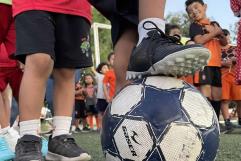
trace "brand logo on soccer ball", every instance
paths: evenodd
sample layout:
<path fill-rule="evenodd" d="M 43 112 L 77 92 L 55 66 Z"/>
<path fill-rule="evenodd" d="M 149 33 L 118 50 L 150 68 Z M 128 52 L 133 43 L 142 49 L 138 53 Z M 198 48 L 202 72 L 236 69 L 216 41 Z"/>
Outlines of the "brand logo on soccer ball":
<path fill-rule="evenodd" d="M 129 134 L 128 135 L 127 127 L 126 126 L 122 126 L 122 129 L 124 133 L 124 135 L 126 139 L 126 141 L 130 150 L 132 154 L 132 156 L 137 156 L 136 152 L 133 145 L 132 145 Z M 134 135 L 133 135 L 134 137 L 136 136 Z"/>
<path fill-rule="evenodd" d="M 131 131 L 133 132 L 133 136 L 132 134 L 131 138 L 136 144 L 141 145 L 141 144 L 137 142 L 136 137 L 138 137 L 138 135 L 135 131 Z"/>

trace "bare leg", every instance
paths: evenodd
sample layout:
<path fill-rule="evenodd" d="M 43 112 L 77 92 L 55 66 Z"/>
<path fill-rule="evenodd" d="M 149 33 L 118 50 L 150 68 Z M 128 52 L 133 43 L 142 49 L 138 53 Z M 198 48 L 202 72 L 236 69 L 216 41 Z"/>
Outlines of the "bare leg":
<path fill-rule="evenodd" d="M 222 101 L 221 105 L 221 109 L 224 120 L 230 119 L 229 109 L 229 105 L 230 101 L 225 101 L 227 100 L 223 101 Z"/>
<path fill-rule="evenodd" d="M 164 12 L 166 0 L 139 0 L 139 19 L 140 21 L 144 19 L 153 17 L 162 19 L 164 18 Z"/>
<path fill-rule="evenodd" d="M 237 110 L 238 118 L 241 118 L 241 101 L 236 101 L 237 103 Z"/>
<path fill-rule="evenodd" d="M 118 61 L 114 61 L 114 70 L 116 74 L 116 91 L 118 91 L 129 82 L 127 81 L 126 80 L 126 73 L 130 56 L 133 49 L 137 42 L 137 33 L 136 29 L 129 29 L 124 32 L 116 44 L 114 50 L 115 56 L 115 60 L 119 60 Z"/>
<path fill-rule="evenodd" d="M 20 121 L 35 120 L 40 118 L 40 116 L 42 105 L 44 101 L 44 97 L 46 88 L 46 83 L 48 78 L 51 73 L 53 66 L 53 61 L 50 57 L 49 55 L 41 53 L 31 55 L 27 56 L 26 61 L 26 63 L 22 80 L 20 88 L 19 100 L 20 114 Z"/>
<path fill-rule="evenodd" d="M 0 122 L 1 128 L 4 128 L 9 126 L 10 124 L 10 116 L 12 96 L 12 92 L 10 86 L 8 85 L 4 91 L 1 93 L 0 91 Z"/>
<path fill-rule="evenodd" d="M 71 117 L 72 115 L 74 104 L 75 89 L 74 82 L 74 78 L 75 70 L 73 69 L 67 69 L 64 68 L 60 69 L 54 69 L 53 75 L 54 77 L 54 97 L 53 95 L 54 101 L 53 105 L 54 107 L 54 116 L 64 116 Z"/>

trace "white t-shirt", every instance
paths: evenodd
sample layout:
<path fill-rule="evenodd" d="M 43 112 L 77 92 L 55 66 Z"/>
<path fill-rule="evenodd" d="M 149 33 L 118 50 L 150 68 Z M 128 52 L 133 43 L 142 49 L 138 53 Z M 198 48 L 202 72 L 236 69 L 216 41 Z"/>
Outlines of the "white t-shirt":
<path fill-rule="evenodd" d="M 104 75 L 99 73 L 96 73 L 97 88 L 97 99 L 106 99 L 104 94 L 103 85 L 103 81 Z"/>

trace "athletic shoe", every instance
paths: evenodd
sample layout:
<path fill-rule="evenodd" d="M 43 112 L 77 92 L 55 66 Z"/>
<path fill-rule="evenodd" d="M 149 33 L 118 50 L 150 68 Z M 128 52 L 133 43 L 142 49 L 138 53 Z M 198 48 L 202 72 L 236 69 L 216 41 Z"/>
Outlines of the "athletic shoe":
<path fill-rule="evenodd" d="M 227 131 L 229 131 L 233 130 L 234 126 L 231 122 L 230 120 L 226 120 L 225 123 L 225 127 Z"/>
<path fill-rule="evenodd" d="M 4 161 L 13 159 L 15 156 L 15 155 L 11 150 L 8 145 L 8 144 L 5 139 L 4 137 L 0 136 L 0 161 Z"/>
<path fill-rule="evenodd" d="M 87 127 L 83 127 L 82 132 L 90 132 L 91 130 L 91 129 Z"/>
<path fill-rule="evenodd" d="M 53 138 L 51 135 L 49 139 L 48 152 L 46 158 L 46 160 L 55 161 L 89 161 L 91 158 L 91 156 L 85 151 L 80 147 L 77 145 L 74 139 L 71 135 L 61 135 Z"/>
<path fill-rule="evenodd" d="M 44 161 L 44 160 L 41 153 L 41 149 L 42 147 L 41 142 L 41 138 L 33 135 L 25 135 L 19 139 L 16 146 L 16 152 L 15 150 L 16 156 L 15 161 Z"/>
<path fill-rule="evenodd" d="M 77 127 L 74 132 L 77 133 L 81 132 L 81 129 Z"/>
<path fill-rule="evenodd" d="M 9 128 L 6 134 L 3 134 L 3 136 L 8 144 L 11 150 L 11 151 L 15 152 L 15 147 L 19 138 L 20 138 L 19 134 L 15 129 L 11 128 Z"/>
<path fill-rule="evenodd" d="M 155 75 L 180 76 L 191 74 L 200 69 L 207 64 L 210 54 L 209 50 L 201 45 L 196 44 L 183 46 L 176 37 L 167 36 L 152 22 L 148 22 L 145 23 L 152 23 L 156 28 L 149 29 L 148 37 L 144 38 L 138 46 L 133 49 L 128 67 L 127 75 L 127 79 L 131 79 L 140 78 L 143 76 Z"/>

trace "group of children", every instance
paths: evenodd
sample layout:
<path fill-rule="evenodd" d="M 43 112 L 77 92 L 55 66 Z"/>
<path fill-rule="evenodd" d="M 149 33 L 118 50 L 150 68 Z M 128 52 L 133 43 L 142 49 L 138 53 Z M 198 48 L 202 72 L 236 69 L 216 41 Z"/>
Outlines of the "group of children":
<path fill-rule="evenodd" d="M 76 83 L 75 94 L 75 131 L 80 132 L 81 130 L 79 126 L 81 119 L 83 127 L 82 130 L 84 132 L 91 130 L 95 130 L 100 131 L 102 123 L 102 118 L 105 111 L 109 103 L 112 99 L 115 93 L 115 75 L 113 71 L 114 53 L 110 53 L 108 56 L 108 63 L 102 62 L 97 66 L 96 70 L 92 70 L 92 73 L 84 74 L 82 78 Z M 96 125 L 96 129 L 94 128 L 93 119 L 95 117 Z"/>
<path fill-rule="evenodd" d="M 206 5 L 200 0 L 187 0 L 186 4 L 188 13 L 193 22 L 191 29 L 191 38 L 197 43 L 190 45 L 183 46 L 174 39 L 164 33 L 165 29 L 164 12 L 165 0 L 95 0 L 64 0 L 60 1 L 32 0 L 13 0 L 13 7 L 11 7 L 11 0 L 0 0 L 0 19 L 1 46 L 3 44 L 8 48 L 8 39 L 16 30 L 16 48 L 11 48 L 7 53 L 9 59 L 13 59 L 12 53 L 16 53 L 14 58 L 25 64 L 19 92 L 15 94 L 19 103 L 20 117 L 20 135 L 15 148 L 16 161 L 44 160 L 41 152 L 42 142 L 39 135 L 40 119 L 40 113 L 46 89 L 47 79 L 52 75 L 54 81 L 53 96 L 54 115 L 53 120 L 53 132 L 49 139 L 47 160 L 71 160 L 88 161 L 92 157 L 81 146 L 76 144 L 75 140 L 69 133 L 72 120 L 73 105 L 76 97 L 77 112 L 84 103 L 92 115 L 97 116 L 95 104 L 104 111 L 105 105 L 112 100 L 113 95 L 130 81 L 125 78 L 132 79 L 150 75 L 171 75 L 182 76 L 194 71 L 205 65 L 210 55 L 209 47 L 212 54 L 210 64 L 206 68 L 201 76 L 204 86 L 202 92 L 209 98 L 217 113 L 220 105 L 220 79 L 221 74 L 217 75 L 220 71 L 221 61 L 216 61 L 217 57 L 212 56 L 221 53 L 219 43 L 225 44 L 225 36 L 216 23 L 212 24 L 205 16 Z M 106 72 L 104 78 L 99 77 L 97 82 L 103 82 L 103 94 L 95 94 L 96 90 L 93 77 L 89 75 L 85 76 L 83 85 L 77 84 L 75 88 L 74 79 L 75 69 L 88 67 L 92 66 L 92 58 L 90 50 L 89 35 L 91 20 L 91 7 L 89 2 L 111 21 L 112 29 L 112 38 L 114 47 L 115 59 L 113 63 L 113 68 Z M 1 68 L 0 73 L 4 74 L 13 70 L 6 68 Z M 1 80 L 1 95 L 5 88 L 5 80 Z M 85 113 L 80 112 L 76 115 L 85 117 Z M 180 64 L 188 64 L 183 67 L 179 68 Z M 13 20 L 17 29 L 13 29 Z M 15 46 L 15 39 L 11 40 Z M 6 132 L 2 128 L 1 134 Z M 99 98 L 96 104 L 95 97 Z M 1 127 L 5 126 L 1 121 Z"/>
<path fill-rule="evenodd" d="M 207 4 L 205 4 L 203 0 L 187 0 L 185 4 L 186 4 L 186 11 L 191 21 L 189 32 L 190 36 L 190 40 L 185 43 L 188 44 L 201 44 L 210 50 L 211 56 L 209 60 L 207 65 L 202 69 L 196 72 L 192 75 L 185 76 L 187 77 L 181 77 L 188 82 L 195 85 L 205 97 L 209 100 L 215 111 L 218 118 L 219 118 L 221 110 L 225 123 L 225 130 L 232 130 L 234 126 L 230 121 L 231 115 L 229 111 L 229 105 L 231 101 L 235 101 L 237 105 L 238 123 L 241 126 L 241 85 L 239 85 L 235 79 L 236 62 L 237 62 L 236 55 L 237 52 L 236 47 L 231 45 L 230 34 L 228 30 L 222 29 L 218 23 L 214 21 L 209 20 L 206 15 Z M 175 25 L 169 25 L 169 35 L 175 33 L 180 35 L 180 27 Z"/>

